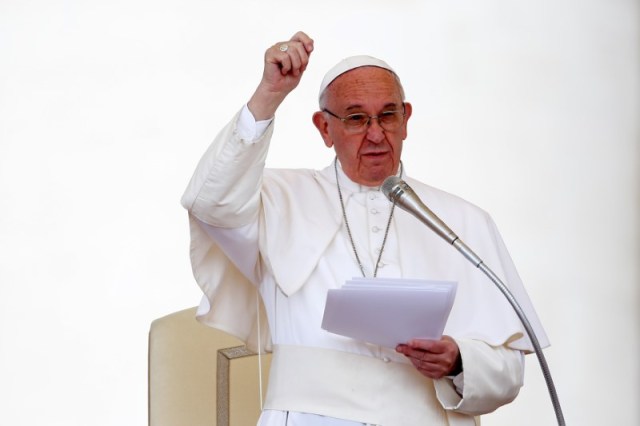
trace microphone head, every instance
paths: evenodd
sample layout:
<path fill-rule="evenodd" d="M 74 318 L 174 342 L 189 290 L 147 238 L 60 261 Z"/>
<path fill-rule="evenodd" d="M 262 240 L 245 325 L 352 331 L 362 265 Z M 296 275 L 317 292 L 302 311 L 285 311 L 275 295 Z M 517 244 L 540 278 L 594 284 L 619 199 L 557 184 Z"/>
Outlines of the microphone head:
<path fill-rule="evenodd" d="M 400 178 L 397 176 L 393 175 L 386 178 L 383 183 L 381 187 L 381 192 L 392 202 L 396 202 L 400 196 L 404 193 L 404 188 L 409 186 Z"/>

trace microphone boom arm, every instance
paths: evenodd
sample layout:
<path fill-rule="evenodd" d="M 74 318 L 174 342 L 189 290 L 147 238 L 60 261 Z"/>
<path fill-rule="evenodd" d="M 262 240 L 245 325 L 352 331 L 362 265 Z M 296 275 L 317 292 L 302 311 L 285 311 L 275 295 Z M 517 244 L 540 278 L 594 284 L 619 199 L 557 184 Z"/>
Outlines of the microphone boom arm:
<path fill-rule="evenodd" d="M 491 269 L 436 215 L 422 202 L 409 185 L 396 176 L 389 176 L 384 182 L 381 189 L 390 201 L 413 215 L 427 226 L 434 232 L 454 247 L 468 260 L 484 273 L 497 287 L 503 294 L 512 307 L 522 323 L 533 346 L 542 371 L 554 409 L 557 421 L 559 426 L 566 426 L 562 410 L 548 365 L 536 335 L 524 311 L 509 289 Z"/>

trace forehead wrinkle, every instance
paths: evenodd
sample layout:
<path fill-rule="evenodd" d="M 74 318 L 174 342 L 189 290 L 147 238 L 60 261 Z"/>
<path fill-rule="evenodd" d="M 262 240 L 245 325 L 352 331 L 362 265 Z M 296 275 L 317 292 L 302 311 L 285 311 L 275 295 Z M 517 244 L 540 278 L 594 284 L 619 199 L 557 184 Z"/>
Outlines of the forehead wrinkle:
<path fill-rule="evenodd" d="M 398 100 L 402 103 L 402 89 L 393 73 L 384 69 L 373 67 L 362 67 L 345 73 L 334 80 L 327 88 L 325 92 L 324 102 L 332 104 L 336 107 L 335 103 L 344 104 L 348 104 L 343 110 L 353 110 L 359 108 L 364 108 L 365 105 L 375 105 L 378 97 L 388 102 L 380 108 L 391 106 L 398 107 Z"/>
<path fill-rule="evenodd" d="M 349 106 L 345 108 L 345 111 L 349 111 L 361 109 L 365 109 L 364 108 L 361 104 L 355 104 Z M 391 107 L 397 108 L 398 104 L 395 102 L 389 102 L 382 106 L 381 111 Z"/>

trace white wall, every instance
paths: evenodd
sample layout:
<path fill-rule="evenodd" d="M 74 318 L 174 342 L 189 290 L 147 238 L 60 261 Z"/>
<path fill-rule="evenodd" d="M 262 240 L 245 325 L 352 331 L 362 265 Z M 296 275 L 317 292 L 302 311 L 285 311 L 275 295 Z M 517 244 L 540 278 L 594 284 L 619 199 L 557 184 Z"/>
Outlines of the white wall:
<path fill-rule="evenodd" d="M 312 6 L 299 1 L 236 1 L 222 7 L 215 1 L 137 0 L 87 1 L 3 0 L 0 6 L 0 425 L 130 425 L 146 423 L 146 342 L 149 323 L 155 318 L 196 304 L 200 295 L 190 273 L 186 215 L 177 202 L 196 162 L 219 127 L 246 101 L 260 76 L 263 49 L 303 28 L 316 40 L 316 51 L 304 80 L 279 113 L 276 141 L 269 161 L 272 166 L 324 167 L 332 158 L 310 124 L 321 74 L 343 56 L 367 52 L 386 59 L 399 71 L 415 109 L 405 150 L 405 165 L 414 176 L 470 200 L 493 213 L 554 345 L 545 351 L 569 425 L 639 424 L 638 305 L 640 49 L 638 2 L 631 0 L 454 1 L 324 1 Z M 484 418 L 484 425 L 552 425 L 555 420 L 536 358 L 528 358 L 526 385 L 516 402 Z"/>

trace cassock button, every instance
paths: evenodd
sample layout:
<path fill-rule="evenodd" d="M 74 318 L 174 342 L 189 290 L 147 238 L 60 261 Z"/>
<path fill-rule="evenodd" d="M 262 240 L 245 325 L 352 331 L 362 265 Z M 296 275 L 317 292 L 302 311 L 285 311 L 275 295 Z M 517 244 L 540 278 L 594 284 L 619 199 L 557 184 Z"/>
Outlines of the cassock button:
<path fill-rule="evenodd" d="M 375 200 L 377 197 L 377 192 L 372 192 L 374 191 L 370 192 L 369 198 L 372 200 Z"/>
<path fill-rule="evenodd" d="M 374 215 L 379 213 L 379 212 L 376 208 L 372 208 L 370 211 L 371 214 L 375 214 Z"/>
<path fill-rule="evenodd" d="M 372 232 L 376 233 L 380 231 L 382 229 L 377 226 L 374 226 L 371 228 Z"/>
<path fill-rule="evenodd" d="M 390 358 L 389 358 L 385 356 L 385 357 L 382 358 L 383 362 L 388 363 L 390 362 Z"/>

